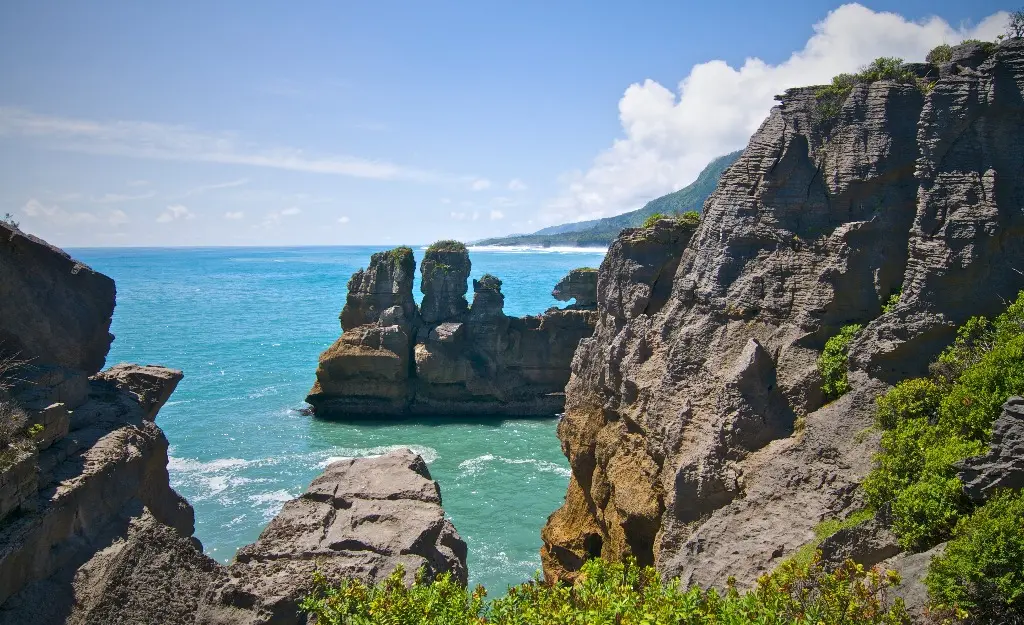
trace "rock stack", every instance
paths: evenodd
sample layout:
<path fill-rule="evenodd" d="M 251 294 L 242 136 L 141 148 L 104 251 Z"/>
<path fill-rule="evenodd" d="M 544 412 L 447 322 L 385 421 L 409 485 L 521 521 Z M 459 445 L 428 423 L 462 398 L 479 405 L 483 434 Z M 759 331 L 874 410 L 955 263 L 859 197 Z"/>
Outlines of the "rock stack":
<path fill-rule="evenodd" d="M 472 307 L 466 300 L 471 264 L 466 246 L 454 241 L 441 241 L 427 248 L 421 267 L 422 306 L 416 308 L 412 294 L 413 252 L 407 247 L 373 254 L 368 268 L 354 273 L 341 317 L 343 334 L 321 355 L 314 385 L 307 399 L 318 416 L 337 418 L 415 414 L 553 416 L 562 410 L 570 363 L 579 340 L 592 334 L 597 313 L 585 304 L 596 301 L 596 281 L 570 277 L 564 280 L 578 305 L 565 309 L 553 309 L 540 316 L 513 318 L 504 314 L 500 279 L 488 274 L 473 282 Z"/>

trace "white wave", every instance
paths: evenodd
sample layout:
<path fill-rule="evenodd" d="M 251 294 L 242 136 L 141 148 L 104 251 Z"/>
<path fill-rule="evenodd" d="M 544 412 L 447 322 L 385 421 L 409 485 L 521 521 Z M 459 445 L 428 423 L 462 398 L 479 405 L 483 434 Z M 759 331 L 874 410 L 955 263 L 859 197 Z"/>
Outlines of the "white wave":
<path fill-rule="evenodd" d="M 280 490 L 257 494 L 249 496 L 248 500 L 260 508 L 260 513 L 264 521 L 268 522 L 276 516 L 287 502 L 296 497 L 284 489 Z"/>
<path fill-rule="evenodd" d="M 509 465 L 533 465 L 537 471 L 557 474 L 568 478 L 571 474 L 570 469 L 552 462 L 532 458 L 525 459 L 508 458 L 487 454 L 463 461 L 458 465 L 462 476 L 469 476 L 476 475 L 492 462 L 500 462 Z"/>
<path fill-rule="evenodd" d="M 543 247 L 539 246 L 517 245 L 504 246 L 494 245 L 485 245 L 481 246 L 469 246 L 467 249 L 471 252 L 537 253 L 572 254 L 607 254 L 608 247 L 585 247 L 559 246 Z"/>
<path fill-rule="evenodd" d="M 361 457 L 375 457 L 383 455 L 395 450 L 408 449 L 421 456 L 426 463 L 430 464 L 437 460 L 439 454 L 436 449 L 417 445 L 390 445 L 365 448 L 335 448 L 329 451 L 333 454 L 325 458 L 315 466 L 322 469 L 334 462 Z"/>
<path fill-rule="evenodd" d="M 225 458 L 204 462 L 194 459 L 180 458 L 172 456 L 168 458 L 168 470 L 172 472 L 189 473 L 210 473 L 224 471 L 249 465 L 252 461 L 236 458 Z"/>

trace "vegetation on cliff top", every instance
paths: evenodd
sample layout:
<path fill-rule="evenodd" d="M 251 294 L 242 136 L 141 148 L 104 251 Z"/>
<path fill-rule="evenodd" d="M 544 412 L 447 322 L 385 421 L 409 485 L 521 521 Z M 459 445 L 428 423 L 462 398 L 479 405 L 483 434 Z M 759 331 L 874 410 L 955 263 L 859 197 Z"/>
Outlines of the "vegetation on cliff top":
<path fill-rule="evenodd" d="M 466 245 L 460 241 L 452 240 L 440 240 L 431 244 L 426 251 L 428 254 L 433 253 L 443 253 L 450 252 L 459 253 L 467 251 Z"/>
<path fill-rule="evenodd" d="M 500 292 L 502 285 L 502 281 L 497 277 L 486 272 L 480 279 L 474 282 L 474 290 L 488 290 Z"/>
<path fill-rule="evenodd" d="M 409 246 L 399 246 L 386 252 L 390 261 L 395 265 L 399 265 L 408 260 L 412 260 L 414 258 L 413 251 Z"/>
<path fill-rule="evenodd" d="M 916 83 L 916 76 L 905 67 L 902 59 L 895 57 L 879 57 L 854 74 L 843 73 L 834 77 L 829 85 L 820 88 L 816 93 L 818 112 L 822 119 L 829 120 L 837 117 L 844 103 L 855 85 L 862 84 L 869 84 L 883 80 L 892 80 L 903 83 Z"/>
<path fill-rule="evenodd" d="M 585 563 L 575 584 L 548 584 L 538 580 L 509 588 L 505 595 L 489 603 L 483 586 L 469 593 L 446 573 L 431 582 L 420 576 L 411 588 L 404 586 L 401 569 L 375 587 L 349 579 L 334 587 L 318 573 L 313 591 L 300 605 L 320 625 L 367 625 L 381 623 L 436 625 L 652 625 L 657 624 L 694 625 L 718 624 L 723 625 L 896 625 L 910 622 L 901 600 L 889 601 L 888 589 L 900 581 L 895 574 L 870 571 L 850 562 L 829 574 L 815 560 L 803 567 L 790 562 L 758 580 L 756 588 L 741 594 L 731 583 L 725 593 L 693 587 L 685 590 L 677 580 L 665 583 L 653 567 L 639 567 L 634 562 L 608 563 L 597 557 Z"/>
<path fill-rule="evenodd" d="M 673 220 L 678 224 L 688 227 L 696 227 L 700 221 L 700 214 L 695 211 L 690 210 L 682 213 L 669 214 L 659 213 L 655 213 L 651 215 L 642 223 L 641 228 L 647 229 L 652 227 L 660 220 Z"/>

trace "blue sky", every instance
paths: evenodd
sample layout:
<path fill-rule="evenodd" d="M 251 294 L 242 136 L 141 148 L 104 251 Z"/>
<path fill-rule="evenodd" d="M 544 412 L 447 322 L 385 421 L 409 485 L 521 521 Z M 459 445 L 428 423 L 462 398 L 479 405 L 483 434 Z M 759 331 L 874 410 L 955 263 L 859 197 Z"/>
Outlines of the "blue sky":
<path fill-rule="evenodd" d="M 617 214 L 690 182 L 709 159 L 742 146 L 772 105 L 771 96 L 792 85 L 819 82 L 886 53 L 919 60 L 935 43 L 1000 33 L 1006 6 L 986 1 L 873 2 L 869 4 L 730 2 L 401 2 L 44 2 L 7 0 L 0 7 L 0 211 L 13 213 L 25 229 L 64 246 L 152 245 L 261 245 L 421 243 L 444 237 L 468 239 L 535 230 L 554 223 Z"/>

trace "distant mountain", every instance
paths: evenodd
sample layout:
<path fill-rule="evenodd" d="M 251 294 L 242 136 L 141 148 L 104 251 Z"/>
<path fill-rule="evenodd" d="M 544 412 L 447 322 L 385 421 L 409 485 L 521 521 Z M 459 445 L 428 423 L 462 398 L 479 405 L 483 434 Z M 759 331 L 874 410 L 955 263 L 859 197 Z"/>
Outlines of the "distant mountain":
<path fill-rule="evenodd" d="M 608 246 L 623 228 L 640 226 L 648 216 L 658 213 L 667 214 L 680 213 L 690 210 L 701 212 L 705 201 L 715 189 L 723 172 L 737 160 L 742 150 L 716 158 L 708 164 L 693 183 L 682 189 L 652 200 L 641 208 L 612 217 L 571 223 L 548 227 L 531 234 L 515 235 L 486 239 L 473 243 L 479 245 L 513 246 L 517 245 L 548 246 Z"/>

